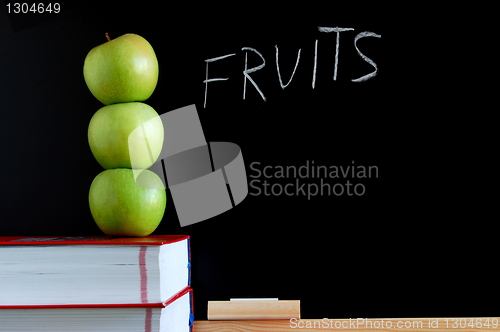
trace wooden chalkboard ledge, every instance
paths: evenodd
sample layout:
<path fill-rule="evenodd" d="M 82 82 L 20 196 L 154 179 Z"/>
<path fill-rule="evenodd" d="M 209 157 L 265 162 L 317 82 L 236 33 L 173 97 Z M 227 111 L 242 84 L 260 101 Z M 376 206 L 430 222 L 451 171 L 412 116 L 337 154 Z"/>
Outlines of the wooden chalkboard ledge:
<path fill-rule="evenodd" d="M 349 331 L 353 330 L 357 332 L 366 331 L 387 331 L 394 332 L 398 331 L 411 332 L 449 332 L 458 331 L 462 332 L 483 331 L 500 331 L 500 317 L 468 317 L 464 318 L 399 318 L 377 319 L 303 319 L 277 320 L 246 320 L 218 321 L 214 320 L 208 321 L 195 321 L 194 326 L 194 332 L 288 332 L 295 331 L 308 332 L 312 332 Z"/>

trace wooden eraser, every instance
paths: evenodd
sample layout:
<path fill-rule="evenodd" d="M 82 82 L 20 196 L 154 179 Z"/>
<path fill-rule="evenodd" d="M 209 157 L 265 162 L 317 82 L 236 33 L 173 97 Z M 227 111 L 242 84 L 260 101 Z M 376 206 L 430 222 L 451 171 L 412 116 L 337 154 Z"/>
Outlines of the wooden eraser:
<path fill-rule="evenodd" d="M 213 301 L 208 301 L 208 320 L 254 320 L 287 319 L 295 318 L 300 319 L 300 300 L 268 300 L 258 299 L 254 300 Z"/>

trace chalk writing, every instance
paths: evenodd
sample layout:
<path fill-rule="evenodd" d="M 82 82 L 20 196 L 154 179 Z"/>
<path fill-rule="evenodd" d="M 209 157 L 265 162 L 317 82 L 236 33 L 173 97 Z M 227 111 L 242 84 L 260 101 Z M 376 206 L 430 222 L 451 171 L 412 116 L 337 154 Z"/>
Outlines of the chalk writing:
<path fill-rule="evenodd" d="M 246 100 L 247 80 L 251 83 L 264 101 L 266 101 L 266 96 L 255 80 L 249 75 L 266 67 L 266 61 L 264 56 L 257 49 L 250 47 L 244 47 L 240 50 L 245 54 L 244 60 L 243 79 L 243 100 Z M 378 66 L 374 61 L 361 52 L 358 46 L 359 39 L 370 37 L 381 38 L 381 35 L 369 31 L 365 31 L 357 34 L 354 38 L 354 46 L 358 54 L 362 59 L 373 67 L 374 71 L 355 79 L 350 80 L 357 83 L 366 81 L 375 77 L 378 73 Z M 334 27 L 318 27 L 318 31 L 322 33 L 329 33 L 334 32 L 336 35 L 335 47 L 334 66 L 333 80 L 337 82 L 339 64 L 340 42 L 340 36 L 341 32 L 346 32 L 356 30 L 352 28 Z M 298 49 L 295 65 L 288 81 L 284 83 L 280 69 L 279 58 L 279 46 L 275 45 L 276 70 L 279 84 L 283 91 L 291 83 L 301 60 L 301 48 Z M 208 83 L 227 80 L 230 78 L 209 78 L 208 70 L 209 64 L 236 55 L 236 53 L 229 54 L 205 60 L 206 66 L 205 80 L 203 82 L 205 85 L 204 109 L 207 104 Z M 318 39 L 316 39 L 314 45 L 314 54 L 312 80 L 312 89 L 316 88 L 316 78 L 318 63 Z M 252 68 L 248 68 L 248 59 L 252 53 L 256 54 L 261 60 L 261 64 Z"/>

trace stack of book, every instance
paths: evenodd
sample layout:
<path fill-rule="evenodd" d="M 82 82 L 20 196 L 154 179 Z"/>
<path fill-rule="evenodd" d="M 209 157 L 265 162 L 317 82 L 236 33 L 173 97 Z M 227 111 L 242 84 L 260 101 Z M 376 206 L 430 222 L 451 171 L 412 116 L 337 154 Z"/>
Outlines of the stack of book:
<path fill-rule="evenodd" d="M 151 332 L 155 331 L 182 332 L 192 331 L 193 321 L 192 291 L 190 285 L 190 236 L 167 236 L 152 236 L 140 238 L 87 237 L 71 238 L 0 237 L 0 331 L 132 331 Z"/>

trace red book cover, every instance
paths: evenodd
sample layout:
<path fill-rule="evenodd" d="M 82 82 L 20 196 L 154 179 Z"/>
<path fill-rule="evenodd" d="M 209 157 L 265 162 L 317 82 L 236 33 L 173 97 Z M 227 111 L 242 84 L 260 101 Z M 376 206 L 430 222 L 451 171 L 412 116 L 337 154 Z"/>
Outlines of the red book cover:
<path fill-rule="evenodd" d="M 123 320 L 135 317 L 131 322 L 138 322 L 140 326 L 140 331 L 151 332 L 159 330 L 186 331 L 193 331 L 194 319 L 193 293 L 191 287 L 187 287 L 164 303 L 126 304 L 76 305 L 48 305 L 26 306 L 0 306 L 0 320 L 3 324 L 0 330 L 5 326 L 19 328 L 26 330 L 45 331 L 48 326 L 59 328 L 66 327 L 71 330 L 94 331 L 94 328 L 89 328 L 94 320 L 98 320 L 105 316 L 107 321 L 105 330 L 115 330 L 116 326 L 123 326 Z M 128 325 L 124 328 L 136 330 Z"/>
<path fill-rule="evenodd" d="M 190 238 L 188 235 L 157 235 L 153 236 L 150 236 L 134 238 L 122 237 L 100 236 L 76 237 L 36 237 L 32 236 L 24 237 L 0 237 L 0 245 L 83 245 L 87 244 L 94 245 L 160 245 L 179 241 Z"/>
<path fill-rule="evenodd" d="M 159 235 L 136 238 L 103 236 L 85 237 L 0 237 L 0 274 L 0 307 L 44 305 L 57 307 L 66 305 L 81 306 L 97 306 L 148 305 L 154 307 L 166 302 L 191 282 L 191 266 L 190 239 L 189 235 Z M 121 251 L 120 246 L 127 248 L 137 247 L 132 250 Z M 169 268 L 174 268 L 179 273 L 171 273 Z M 176 249 L 167 249 L 174 244 Z M 178 259 L 180 253 L 185 260 Z M 102 262 L 95 263 L 102 257 Z M 187 241 L 187 245 L 180 244 Z"/>
<path fill-rule="evenodd" d="M 132 303 L 110 304 L 75 304 L 53 305 L 0 305 L 0 310 L 3 309 L 46 309 L 69 308 L 117 308 L 128 307 L 135 308 L 133 307 L 152 308 L 161 308 L 165 307 L 169 305 L 179 298 L 189 293 L 191 294 L 191 307 L 193 302 L 192 295 L 192 288 L 189 286 L 184 289 L 170 298 L 170 299 L 162 303 Z"/>

